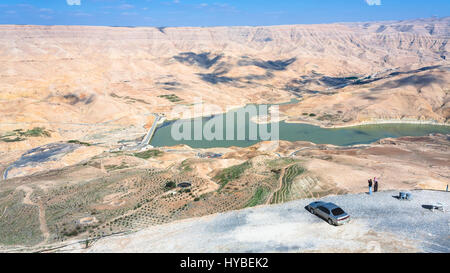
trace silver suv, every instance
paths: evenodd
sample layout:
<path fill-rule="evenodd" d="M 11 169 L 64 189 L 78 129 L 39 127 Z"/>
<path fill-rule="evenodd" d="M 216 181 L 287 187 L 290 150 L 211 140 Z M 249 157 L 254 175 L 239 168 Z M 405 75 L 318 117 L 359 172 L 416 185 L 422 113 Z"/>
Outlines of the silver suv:
<path fill-rule="evenodd" d="M 315 201 L 317 202 L 313 202 L 306 206 L 306 209 L 312 213 L 324 219 L 331 225 L 342 225 L 350 221 L 350 215 L 348 214 L 338 206 L 333 203 L 328 203 L 320 201 Z"/>

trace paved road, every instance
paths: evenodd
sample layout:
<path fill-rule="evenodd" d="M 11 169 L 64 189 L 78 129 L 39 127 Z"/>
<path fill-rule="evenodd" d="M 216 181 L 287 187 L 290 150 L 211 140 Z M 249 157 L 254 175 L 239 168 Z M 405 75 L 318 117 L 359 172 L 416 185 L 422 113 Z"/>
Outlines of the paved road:
<path fill-rule="evenodd" d="M 121 150 L 122 149 L 127 150 L 139 150 L 145 147 L 150 144 L 152 138 L 158 126 L 158 124 L 161 120 L 163 118 L 155 114 L 153 114 L 155 117 L 155 119 L 153 123 L 151 128 L 148 131 L 146 135 L 143 139 L 140 144 L 132 146 L 122 146 Z"/>
<path fill-rule="evenodd" d="M 349 224 L 338 227 L 331 226 L 321 219 L 307 212 L 304 208 L 311 200 L 299 200 L 279 205 L 265 206 L 220 214 L 194 219 L 190 219 L 170 224 L 152 227 L 129 235 L 100 240 L 87 250 L 82 249 L 80 244 L 60 251 L 87 252 L 311 252 L 418 252 L 450 252 L 449 229 L 450 213 L 433 212 L 421 206 L 437 202 L 449 203 L 450 193 L 435 191 L 413 191 L 414 200 L 410 201 L 400 201 L 394 197 L 398 192 L 378 192 L 372 196 L 364 194 L 325 197 L 323 201 L 330 201 L 342 206 L 353 218 Z"/>
<path fill-rule="evenodd" d="M 150 143 L 151 139 L 153 136 L 156 129 L 158 125 L 159 120 L 160 122 L 161 117 L 157 115 L 155 115 L 155 119 L 153 123 L 151 128 L 149 130 L 147 134 L 144 138 L 139 146 L 140 147 L 144 147 Z"/>

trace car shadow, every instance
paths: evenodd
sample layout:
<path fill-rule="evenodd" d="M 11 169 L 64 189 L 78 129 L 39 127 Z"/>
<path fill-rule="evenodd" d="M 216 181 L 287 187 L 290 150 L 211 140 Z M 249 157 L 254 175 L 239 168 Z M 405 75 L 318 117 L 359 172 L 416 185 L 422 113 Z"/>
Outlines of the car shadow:
<path fill-rule="evenodd" d="M 433 208 L 433 206 L 431 205 L 422 205 L 422 208 L 430 210 L 434 209 Z"/>

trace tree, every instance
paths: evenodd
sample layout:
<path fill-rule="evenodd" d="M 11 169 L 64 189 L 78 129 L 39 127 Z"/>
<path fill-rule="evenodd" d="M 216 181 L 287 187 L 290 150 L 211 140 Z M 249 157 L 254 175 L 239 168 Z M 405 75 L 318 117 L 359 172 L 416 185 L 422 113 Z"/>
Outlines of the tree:
<path fill-rule="evenodd" d="M 176 187 L 176 183 L 172 181 L 168 181 L 165 186 L 165 188 L 169 190 L 174 188 Z"/>

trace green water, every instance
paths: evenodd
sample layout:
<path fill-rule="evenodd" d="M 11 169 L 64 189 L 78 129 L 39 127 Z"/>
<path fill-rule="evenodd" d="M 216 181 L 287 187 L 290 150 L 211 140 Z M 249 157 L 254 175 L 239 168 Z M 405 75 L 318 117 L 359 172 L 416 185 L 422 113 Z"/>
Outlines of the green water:
<path fill-rule="evenodd" d="M 279 139 L 290 141 L 307 141 L 319 144 L 332 144 L 342 146 L 371 143 L 383 138 L 391 137 L 414 136 L 423 136 L 432 133 L 450 134 L 450 126 L 407 124 L 389 124 L 367 125 L 343 128 L 327 129 L 316 126 L 304 124 L 279 122 Z M 263 140 L 258 133 L 256 140 L 250 140 L 248 130 L 251 124 L 257 128 L 259 133 L 259 125 L 251 122 L 248 115 L 245 123 L 241 122 L 239 126 L 234 122 L 234 140 L 208 140 L 204 138 L 200 140 L 182 140 L 178 141 L 173 138 L 171 132 L 173 122 L 167 122 L 158 128 L 150 144 L 156 147 L 184 144 L 194 148 L 231 147 L 231 146 L 246 147 L 253 145 Z M 202 118 L 203 126 L 208 121 L 212 122 L 223 117 L 223 129 L 217 130 L 223 139 L 226 139 L 226 124 L 224 115 L 218 115 L 210 118 Z M 237 132 L 242 132 L 244 129 L 246 133 L 244 140 L 237 140 Z M 198 121 L 201 119 L 183 120 L 184 125 L 190 123 L 193 130 L 194 128 L 194 121 Z M 194 139 L 194 130 L 191 131 L 191 139 Z M 268 132 L 270 132 L 272 126 L 268 125 Z M 234 119 L 237 120 L 237 115 Z"/>

